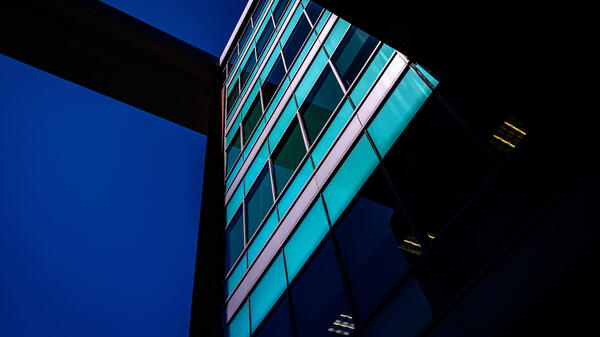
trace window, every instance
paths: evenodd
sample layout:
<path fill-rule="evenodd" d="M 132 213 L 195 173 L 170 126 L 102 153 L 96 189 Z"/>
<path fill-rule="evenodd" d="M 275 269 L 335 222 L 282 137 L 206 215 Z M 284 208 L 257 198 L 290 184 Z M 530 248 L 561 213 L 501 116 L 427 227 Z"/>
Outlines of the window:
<path fill-rule="evenodd" d="M 292 329 L 290 316 L 289 303 L 287 296 L 284 296 L 277 307 L 271 315 L 269 319 L 265 322 L 258 332 L 256 336 L 259 337 L 293 337 L 294 335 Z"/>
<path fill-rule="evenodd" d="M 283 53 L 286 64 L 289 68 L 296 57 L 305 41 L 309 35 L 311 30 L 310 24 L 309 24 L 307 19 L 303 16 L 301 16 L 298 22 L 286 44 L 283 49 Z"/>
<path fill-rule="evenodd" d="M 229 71 L 231 71 L 233 67 L 233 66 L 237 60 L 237 59 L 239 55 L 239 51 L 236 44 L 235 48 L 234 46 L 234 51 L 232 54 L 228 63 L 228 67 Z"/>
<path fill-rule="evenodd" d="M 249 240 L 255 232 L 273 203 L 273 198 L 270 177 L 268 169 L 268 165 L 266 165 L 254 184 L 254 185 L 247 195 L 246 204 L 246 213 L 247 217 L 246 221 L 247 229 L 247 239 Z"/>
<path fill-rule="evenodd" d="M 309 141 L 312 144 L 330 116 L 333 112 L 343 96 L 343 92 L 334 74 L 329 66 L 327 66 L 317 81 L 300 108 L 300 114 L 302 117 Z"/>
<path fill-rule="evenodd" d="M 226 231 L 226 249 L 225 260 L 226 268 L 225 272 L 227 273 L 231 268 L 243 250 L 244 248 L 244 235 L 242 215 L 242 207 L 240 207 L 238 211 L 234 217 Z"/>
<path fill-rule="evenodd" d="M 240 37 L 239 45 L 240 53 L 242 52 L 245 44 L 252 30 L 252 24 L 250 23 L 248 23 L 244 32 L 241 38 Z"/>
<path fill-rule="evenodd" d="M 273 18 L 276 26 L 278 24 L 280 19 L 283 14 L 286 7 L 289 2 L 289 0 L 279 0 L 278 4 L 276 6 L 273 11 Z"/>
<path fill-rule="evenodd" d="M 263 105 L 266 110 L 271 100 L 285 75 L 285 70 L 281 56 L 280 56 L 273 66 L 273 68 L 263 84 L 261 88 L 263 100 Z"/>
<path fill-rule="evenodd" d="M 320 15 L 324 8 L 317 4 L 313 1 L 311 1 L 305 9 L 305 10 L 313 25 L 316 25 L 316 23 Z"/>
<path fill-rule="evenodd" d="M 230 114 L 236 101 L 239 95 L 239 84 L 237 80 L 231 83 L 233 87 L 227 99 L 227 113 Z"/>
<path fill-rule="evenodd" d="M 242 123 L 242 132 L 245 147 L 250 139 L 252 132 L 255 128 L 259 121 L 262 114 L 262 111 L 260 99 L 260 95 L 257 95 L 250 107 Z"/>
<path fill-rule="evenodd" d="M 255 11 L 252 16 L 252 20 L 255 26 L 257 23 L 257 22 L 266 2 L 266 0 L 261 0 L 257 7 L 256 7 Z"/>
<path fill-rule="evenodd" d="M 287 133 L 280 142 L 273 156 L 273 169 L 276 195 L 278 195 L 282 192 L 283 188 L 306 153 L 306 149 L 297 119 L 293 120 Z"/>
<path fill-rule="evenodd" d="M 332 60 L 342 79 L 342 81 L 348 88 L 356 78 L 359 72 L 375 48 L 378 42 L 375 38 L 354 26 L 352 26 L 349 30 L 332 57 Z"/>
<path fill-rule="evenodd" d="M 241 145 L 239 132 L 236 131 L 234 136 L 226 152 L 226 174 L 228 174 L 236 161 L 241 151 Z"/>
<path fill-rule="evenodd" d="M 242 70 L 241 74 L 240 75 L 240 82 L 241 86 L 245 85 L 255 64 L 256 64 L 256 60 L 254 52 L 254 49 L 250 50 L 251 54 L 248 59 L 246 64 Z"/>
<path fill-rule="evenodd" d="M 256 43 L 256 47 L 257 57 L 260 58 L 272 33 L 274 29 L 272 22 L 269 20 L 266 24 L 266 25 L 260 37 L 257 41 Z"/>

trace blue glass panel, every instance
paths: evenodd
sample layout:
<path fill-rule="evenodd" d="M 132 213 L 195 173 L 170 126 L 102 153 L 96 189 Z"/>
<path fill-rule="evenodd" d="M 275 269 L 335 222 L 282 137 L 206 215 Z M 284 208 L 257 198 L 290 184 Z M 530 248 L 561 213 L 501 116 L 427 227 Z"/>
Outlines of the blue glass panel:
<path fill-rule="evenodd" d="M 226 282 L 225 287 L 226 294 L 225 295 L 226 298 L 231 294 L 246 271 L 247 269 L 247 254 L 245 254 L 233 271 L 229 276 Z"/>
<path fill-rule="evenodd" d="M 320 33 L 322 30 L 322 29 L 329 18 L 330 14 L 330 12 L 326 10 L 325 10 L 321 17 L 320 18 L 315 28 L 316 33 Z"/>
<path fill-rule="evenodd" d="M 261 70 L 260 79 L 261 83 L 264 83 L 267 78 L 267 76 L 270 76 L 270 72 L 272 72 L 271 70 L 276 62 L 279 62 L 280 58 L 280 52 L 279 54 L 280 49 L 278 45 L 277 44 L 273 52 L 270 56 L 268 61 L 262 71 Z"/>
<path fill-rule="evenodd" d="M 315 43 L 316 38 L 316 34 L 315 33 L 311 33 L 306 43 L 299 54 L 297 58 L 298 61 L 293 64 L 289 70 L 289 77 L 292 78 L 295 76 L 298 70 L 303 63 L 306 59 L 306 57 L 311 48 Z"/>
<path fill-rule="evenodd" d="M 290 305 L 286 295 L 284 296 L 273 312 L 268 319 L 257 332 L 256 337 L 293 337 L 294 335 L 292 330 L 290 309 Z"/>
<path fill-rule="evenodd" d="M 260 1 L 255 10 L 252 16 L 252 20 L 256 26 L 257 23 L 257 20 L 263 15 L 261 15 L 264 8 L 265 3 L 266 5 L 267 0 L 260 0 Z"/>
<path fill-rule="evenodd" d="M 233 220 L 227 229 L 225 237 L 226 239 L 225 269 L 225 273 L 229 272 L 229 271 L 233 264 L 237 259 L 243 250 L 244 246 L 243 224 L 242 215 L 242 209 L 240 208 Z"/>
<path fill-rule="evenodd" d="M 262 116 L 262 104 L 260 99 L 260 95 L 257 95 L 254 100 L 248 112 L 244 117 L 244 119 L 242 122 L 242 132 L 244 147 L 246 150 L 248 147 L 248 143 L 250 142 L 250 138 Z"/>
<path fill-rule="evenodd" d="M 394 50 L 390 46 L 384 45 L 378 52 L 366 70 L 363 74 L 358 82 L 350 94 L 350 98 L 355 105 L 358 105 L 374 82 L 381 71 L 382 70 L 392 54 Z"/>
<path fill-rule="evenodd" d="M 288 88 L 290 81 L 286 78 L 285 77 L 277 92 L 275 96 L 272 100 L 272 104 L 270 104 L 266 111 L 265 115 L 267 119 L 268 120 L 277 106 L 286 90 Z"/>
<path fill-rule="evenodd" d="M 296 111 L 296 106 L 292 97 L 287 105 L 280 115 L 278 120 L 272 129 L 268 137 L 270 144 L 277 144 L 277 143 L 287 128 L 290 122 L 295 115 Z"/>
<path fill-rule="evenodd" d="M 248 255 L 249 264 L 251 264 L 270 236 L 274 230 L 278 223 L 277 212 L 273 211 L 260 229 L 257 233 L 247 251 Z"/>
<path fill-rule="evenodd" d="M 305 10 L 309 18 L 313 24 L 313 25 L 316 24 L 318 18 L 323 10 L 323 7 L 322 7 L 313 1 L 312 1 L 306 6 Z"/>
<path fill-rule="evenodd" d="M 325 203 L 332 223 L 336 221 L 378 164 L 378 159 L 374 151 L 365 135 L 363 135 L 335 174 L 334 178 L 327 185 L 323 192 Z"/>
<path fill-rule="evenodd" d="M 286 278 L 282 254 L 280 253 L 262 277 L 258 284 L 251 293 L 249 299 L 251 311 L 251 330 L 254 331 L 262 321 L 266 315 L 275 304 L 286 288 Z"/>
<path fill-rule="evenodd" d="M 292 17 L 289 22 L 280 39 L 280 44 L 285 45 L 288 39 L 294 30 L 298 21 L 302 16 L 302 8 L 301 6 L 297 6 Z M 294 6 L 290 6 L 290 10 Z"/>
<path fill-rule="evenodd" d="M 235 212 L 242 201 L 243 195 L 243 185 L 244 184 L 240 183 L 237 188 L 235 192 L 233 194 L 226 207 L 226 222 L 228 223 L 231 219 L 235 213 Z"/>
<path fill-rule="evenodd" d="M 279 211 L 282 216 L 286 212 L 293 202 L 298 196 L 302 187 L 303 187 L 313 171 L 313 166 L 308 158 L 302 166 L 297 175 L 296 175 L 279 201 L 277 206 Z"/>
<path fill-rule="evenodd" d="M 263 82 L 261 89 L 263 101 L 263 106 L 268 107 L 271 100 L 275 94 L 285 75 L 285 70 L 282 59 L 280 56 L 268 76 Z"/>
<path fill-rule="evenodd" d="M 262 32 L 260 37 L 257 41 L 256 46 L 256 51 L 259 58 L 261 57 L 266 47 L 270 37 L 274 30 L 274 27 L 270 19 L 265 22 L 267 22 L 266 26 Z"/>
<path fill-rule="evenodd" d="M 298 226 L 289 240 L 284 246 L 284 250 L 289 281 L 291 282 L 328 232 L 329 227 L 321 199 L 319 197 L 307 213 L 306 216 Z"/>
<path fill-rule="evenodd" d="M 248 193 L 246 199 L 246 231 L 247 239 L 249 240 L 255 232 L 270 208 L 273 204 L 273 199 L 270 176 L 268 166 L 265 167 Z"/>
<path fill-rule="evenodd" d="M 259 123 L 250 140 L 248 140 L 246 144 L 243 152 L 244 158 L 247 158 L 250 152 L 265 126 L 265 119 L 263 118 L 262 117 Z"/>
<path fill-rule="evenodd" d="M 406 337 L 414 336 L 431 320 L 432 316 L 431 310 L 428 303 L 418 282 L 411 276 L 386 304 L 383 308 L 365 328 L 362 335 L 366 337 L 371 337 L 392 335 Z"/>
<path fill-rule="evenodd" d="M 347 89 L 353 83 L 356 77 L 377 45 L 378 44 L 378 40 L 354 26 L 352 26 L 348 31 L 346 35 L 340 44 L 334 55 L 332 55 L 331 59 L 337 69 L 342 81 Z"/>
<path fill-rule="evenodd" d="M 239 82 L 235 81 L 230 85 L 229 89 L 230 93 L 228 93 L 227 102 L 227 113 L 230 114 L 233 110 L 234 104 L 238 98 L 240 93 L 239 90 L 238 83 Z"/>
<path fill-rule="evenodd" d="M 232 183 L 240 169 L 243 163 L 244 159 L 242 156 L 241 158 L 239 158 L 235 164 L 234 168 L 231 171 L 231 172 L 227 178 L 226 185 L 226 189 L 230 187 Z"/>
<path fill-rule="evenodd" d="M 244 87 L 246 83 L 250 76 L 250 74 L 255 65 L 257 60 L 256 59 L 253 50 L 251 50 L 250 53 L 251 54 L 249 58 L 243 68 L 240 74 L 240 83 L 242 88 Z"/>
<path fill-rule="evenodd" d="M 306 149 L 299 124 L 295 119 L 291 124 L 283 139 L 279 142 L 278 147 L 273 153 L 272 159 L 275 188 L 276 195 L 279 195 L 306 153 Z"/>
<path fill-rule="evenodd" d="M 249 337 L 250 333 L 249 328 L 249 321 L 248 302 L 246 301 L 240 309 L 232 319 L 226 330 L 227 337 Z"/>
<path fill-rule="evenodd" d="M 304 77 L 298 86 L 295 91 L 295 95 L 297 100 L 300 105 L 304 100 L 314 85 L 326 64 L 327 62 L 327 57 L 324 51 L 321 48 L 320 51 L 315 58 L 313 62 L 305 74 Z"/>
<path fill-rule="evenodd" d="M 240 141 L 239 132 L 234 138 L 232 144 L 227 148 L 226 153 L 226 173 L 229 173 L 239 155 L 240 155 L 241 151 L 241 145 Z"/>
<path fill-rule="evenodd" d="M 264 142 L 261 148 L 255 156 L 251 165 L 246 172 L 244 179 L 245 179 L 246 184 L 250 185 L 254 183 L 254 181 L 260 172 L 266 162 L 268 158 L 269 153 L 266 141 Z"/>
<path fill-rule="evenodd" d="M 322 138 L 318 141 L 312 152 L 312 157 L 316 166 L 319 164 L 326 152 L 332 145 L 336 137 L 341 133 L 342 129 L 347 122 L 354 111 L 350 103 L 347 99 L 344 104 L 339 110 L 334 118 L 323 134 Z"/>
<path fill-rule="evenodd" d="M 279 0 L 277 4 L 273 9 L 272 12 L 274 21 L 277 26 L 279 24 L 279 20 L 283 17 L 282 15 L 287 5 L 290 1 L 291 0 Z"/>
<path fill-rule="evenodd" d="M 254 103 L 258 95 L 260 86 L 258 82 L 257 81 L 252 88 L 252 90 L 248 96 L 247 97 L 243 106 L 242 107 L 241 112 L 241 116 L 243 119 L 250 109 L 252 104 Z M 240 101 L 238 101 L 239 105 Z"/>
<path fill-rule="evenodd" d="M 411 68 L 398 85 L 391 96 L 390 96 L 372 122 L 368 129 L 373 141 L 381 156 L 385 155 L 402 132 L 419 109 L 424 103 L 432 91 Z"/>
<path fill-rule="evenodd" d="M 324 46 L 329 55 L 332 55 L 335 49 L 343 37 L 347 30 L 350 25 L 348 22 L 340 18 L 339 17 L 334 27 L 331 31 L 329 35 L 324 44 Z"/>
<path fill-rule="evenodd" d="M 289 67 L 294 61 L 304 43 L 309 35 L 311 31 L 311 27 L 308 21 L 304 15 L 299 20 L 299 21 L 289 39 L 283 48 L 283 55 L 286 63 Z"/>
<path fill-rule="evenodd" d="M 355 329 L 354 319 L 355 315 L 347 293 L 336 256 L 335 249 L 330 239 L 323 246 L 317 255 L 290 290 L 298 337 L 331 336 L 349 336 Z"/>

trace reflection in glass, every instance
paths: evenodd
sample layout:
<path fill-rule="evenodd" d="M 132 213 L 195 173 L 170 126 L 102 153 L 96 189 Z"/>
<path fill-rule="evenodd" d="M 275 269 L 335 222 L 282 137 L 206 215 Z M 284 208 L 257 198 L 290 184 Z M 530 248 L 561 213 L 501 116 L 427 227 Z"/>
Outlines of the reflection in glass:
<path fill-rule="evenodd" d="M 285 70 L 281 56 L 280 56 L 275 63 L 270 73 L 263 84 L 261 88 L 263 100 L 263 105 L 266 110 L 272 98 L 284 77 L 285 75 Z"/>
<path fill-rule="evenodd" d="M 238 83 L 239 82 L 235 81 L 231 84 L 233 86 L 232 90 L 227 98 L 227 111 L 228 115 L 232 111 L 234 104 L 237 99 L 239 95 L 239 88 Z"/>
<path fill-rule="evenodd" d="M 274 152 L 273 159 L 273 166 L 275 185 L 276 195 L 279 195 L 288 181 L 294 171 L 306 153 L 306 150 L 299 125 L 296 119 L 294 119 L 288 132 L 279 144 L 279 148 Z"/>
<path fill-rule="evenodd" d="M 235 132 L 235 135 L 232 140 L 226 152 L 226 166 L 226 174 L 228 174 L 233 166 L 241 151 L 241 144 L 240 139 L 239 132 Z"/>
<path fill-rule="evenodd" d="M 247 227 L 247 239 L 249 240 L 256 230 L 269 209 L 273 203 L 273 201 L 270 178 L 267 165 L 265 167 L 257 179 L 254 185 L 247 195 L 246 203 Z"/>
<path fill-rule="evenodd" d="M 226 234 L 226 253 L 225 255 L 226 273 L 228 272 L 242 251 L 244 247 L 243 223 L 242 218 L 242 209 L 241 207 L 234 217 L 232 221 L 227 229 Z"/>
<path fill-rule="evenodd" d="M 317 4 L 313 1 L 311 1 L 305 9 L 305 10 L 313 25 L 316 25 L 318 19 L 320 15 L 324 8 Z"/>
<path fill-rule="evenodd" d="M 255 64 L 256 64 L 256 60 L 253 48 L 250 52 L 251 54 L 248 59 L 240 75 L 240 83 L 242 87 L 245 85 Z"/>
<path fill-rule="evenodd" d="M 277 4 L 273 11 L 273 18 L 276 25 L 278 24 L 280 19 L 283 14 L 286 7 L 290 0 L 280 0 Z"/>
<path fill-rule="evenodd" d="M 257 95 L 254 101 L 251 105 L 248 111 L 242 124 L 242 131 L 244 142 L 244 146 L 246 146 L 250 139 L 252 132 L 255 128 L 259 121 L 262 114 L 262 109 L 260 99 L 260 95 Z"/>
<path fill-rule="evenodd" d="M 347 33 L 332 58 L 332 60 L 342 79 L 342 81 L 346 87 L 350 86 L 357 76 L 359 72 L 375 48 L 378 42 L 375 38 L 354 26 L 352 26 Z"/>
<path fill-rule="evenodd" d="M 286 44 L 283 49 L 283 53 L 286 64 L 290 69 L 292 63 L 296 57 L 302 46 L 304 42 L 310 34 L 311 28 L 309 23 L 307 19 L 303 16 L 301 16 L 298 22 Z"/>

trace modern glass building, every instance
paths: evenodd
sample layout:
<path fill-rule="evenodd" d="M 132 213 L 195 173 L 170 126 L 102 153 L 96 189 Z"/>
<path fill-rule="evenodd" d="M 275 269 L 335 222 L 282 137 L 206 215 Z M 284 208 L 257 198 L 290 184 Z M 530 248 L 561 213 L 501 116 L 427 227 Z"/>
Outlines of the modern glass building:
<path fill-rule="evenodd" d="M 432 317 L 431 305 L 410 265 L 439 233 L 441 226 L 437 221 L 417 223 L 401 196 L 402 176 L 386 167 L 386 157 L 393 155 L 395 144 L 422 107 L 428 102 L 438 82 L 426 69 L 357 27 L 310 1 L 262 0 L 244 14 L 238 26 L 239 38 L 231 40 L 226 52 L 223 123 L 224 127 L 225 223 L 224 325 L 227 336 L 314 336 L 351 335 L 358 329 L 364 330 L 363 334 L 375 336 L 399 322 L 376 311 L 377 307 L 385 303 L 412 312 L 410 317 L 403 318 L 414 332 Z"/>

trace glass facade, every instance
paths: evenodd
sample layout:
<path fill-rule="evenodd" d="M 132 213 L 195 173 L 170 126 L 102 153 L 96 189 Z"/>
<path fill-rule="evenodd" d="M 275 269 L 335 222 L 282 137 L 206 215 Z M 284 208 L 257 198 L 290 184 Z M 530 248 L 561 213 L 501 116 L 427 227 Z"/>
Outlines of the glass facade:
<path fill-rule="evenodd" d="M 410 311 L 409 318 L 402 318 L 416 331 L 429 320 L 438 308 L 440 300 L 431 289 L 431 275 L 420 274 L 410 267 L 441 229 L 440 225 L 452 211 L 437 214 L 435 219 L 422 207 L 422 201 L 448 203 L 448 210 L 458 207 L 451 196 L 429 196 L 428 185 L 413 186 L 425 190 L 410 196 L 401 193 L 407 181 L 403 173 L 411 168 L 398 169 L 386 159 L 402 145 L 406 130 L 423 125 L 413 123 L 426 107 L 437 104 L 431 96 L 438 83 L 424 68 L 410 61 L 407 57 L 313 2 L 308 1 L 262 0 L 247 15 L 241 38 L 232 45 L 229 59 L 225 61 L 224 153 L 225 157 L 226 254 L 223 329 L 226 336 L 350 336 L 359 331 L 366 336 L 378 336 L 383 331 L 393 331 L 393 323 L 385 319 L 386 309 Z M 422 177 L 432 170 L 423 170 Z"/>

